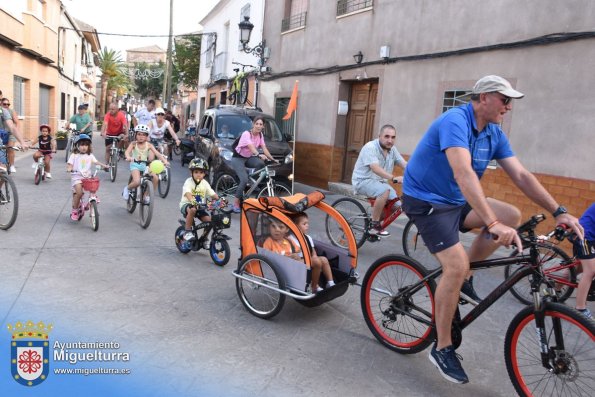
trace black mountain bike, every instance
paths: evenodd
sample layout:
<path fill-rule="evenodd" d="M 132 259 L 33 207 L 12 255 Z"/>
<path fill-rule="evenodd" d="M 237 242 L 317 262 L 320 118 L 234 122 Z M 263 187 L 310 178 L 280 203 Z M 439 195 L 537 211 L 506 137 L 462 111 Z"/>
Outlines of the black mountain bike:
<path fill-rule="evenodd" d="M 455 349 L 462 343 L 462 331 L 518 282 L 530 276 L 533 303 L 523 309 L 513 318 L 506 333 L 504 354 L 509 377 L 520 396 L 570 396 L 591 396 L 595 387 L 595 321 L 588 319 L 577 311 L 558 302 L 553 283 L 542 276 L 539 260 L 539 244 L 534 232 L 535 226 L 545 218 L 544 214 L 532 217 L 531 228 L 525 236 L 523 253 L 513 257 L 492 259 L 470 263 L 472 270 L 512 265 L 519 265 L 518 270 L 514 272 L 462 319 L 458 308 L 452 326 L 452 338 Z M 400 255 L 389 255 L 379 259 L 370 266 L 363 280 L 361 294 L 361 306 L 366 323 L 374 336 L 385 346 L 399 353 L 408 354 L 422 351 L 436 340 L 434 295 L 437 279 L 442 273 L 442 268 L 430 270 L 411 258 Z M 545 280 L 547 289 L 546 295 L 539 292 Z"/>

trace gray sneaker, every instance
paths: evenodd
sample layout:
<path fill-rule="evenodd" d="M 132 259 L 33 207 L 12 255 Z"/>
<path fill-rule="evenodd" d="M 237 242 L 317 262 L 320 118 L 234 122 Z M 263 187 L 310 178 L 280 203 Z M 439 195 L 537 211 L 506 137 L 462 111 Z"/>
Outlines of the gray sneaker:
<path fill-rule="evenodd" d="M 208 238 L 205 238 L 202 243 L 202 248 L 206 250 L 210 249 L 210 242 Z"/>

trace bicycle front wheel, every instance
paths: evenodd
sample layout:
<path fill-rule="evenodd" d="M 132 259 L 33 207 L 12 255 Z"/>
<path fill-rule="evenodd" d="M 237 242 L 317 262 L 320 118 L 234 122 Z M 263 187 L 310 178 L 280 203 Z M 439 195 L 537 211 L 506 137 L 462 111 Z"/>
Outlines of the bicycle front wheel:
<path fill-rule="evenodd" d="M 170 189 L 171 180 L 170 179 L 170 175 L 169 168 L 165 167 L 163 172 L 159 175 L 158 192 L 160 197 L 162 198 L 166 198 Z"/>
<path fill-rule="evenodd" d="M 6 230 L 13 226 L 16 220 L 18 213 L 18 194 L 13 180 L 6 174 L 0 172 L 0 230 Z"/>
<path fill-rule="evenodd" d="M 118 154 L 113 152 L 110 156 L 109 162 L 109 166 L 110 178 L 111 182 L 114 182 L 116 178 L 117 173 L 118 159 Z"/>
<path fill-rule="evenodd" d="M 274 182 L 272 188 L 272 196 L 277 197 L 284 197 L 291 196 L 291 189 L 285 183 L 281 182 Z M 267 185 L 258 193 L 257 198 L 270 196 Z"/>
<path fill-rule="evenodd" d="M 408 256 L 424 264 L 425 267 L 430 268 L 435 268 L 439 266 L 439 262 L 434 255 L 430 253 L 419 232 L 413 221 L 409 220 L 404 229 L 402 239 L 403 252 Z"/>
<path fill-rule="evenodd" d="M 35 185 L 39 185 L 42 179 L 42 172 L 43 172 L 41 168 L 37 167 L 34 178 L 34 181 Z"/>
<path fill-rule="evenodd" d="M 95 201 L 90 201 L 89 206 L 89 211 L 91 222 L 92 229 L 97 232 L 99 225 L 99 215 L 97 207 L 97 202 Z"/>
<path fill-rule="evenodd" d="M 237 181 L 231 174 L 223 173 L 218 176 L 214 185 L 214 189 L 217 194 L 220 198 L 224 198 L 231 202 L 235 197 L 238 185 Z"/>
<path fill-rule="evenodd" d="M 544 284 L 549 281 L 553 283 L 559 302 L 564 302 L 571 296 L 576 285 L 576 269 L 574 265 L 566 268 L 561 268 L 562 264 L 572 262 L 571 258 L 560 248 L 548 243 L 538 243 L 539 265 L 541 267 L 531 274 L 529 274 L 514 285 L 509 291 L 523 304 L 529 305 L 533 303 L 533 294 L 531 288 L 531 277 L 541 277 Z M 509 265 L 505 267 L 505 278 L 507 278 L 515 272 L 526 266 L 532 266 L 528 263 Z M 525 254 L 529 255 L 528 250 Z"/>
<path fill-rule="evenodd" d="M 72 149 L 73 142 L 71 138 L 69 138 L 65 149 L 65 163 L 68 162 L 68 159 L 71 153 Z"/>
<path fill-rule="evenodd" d="M 541 330 L 536 331 L 534 306 L 527 306 L 516 315 L 509 326 L 505 340 L 505 360 L 509 376 L 517 392 L 522 396 L 591 396 L 595 387 L 595 322 L 588 319 L 576 311 L 559 303 L 545 302 L 545 326 L 543 330 L 546 343 L 542 346 L 539 335 Z M 547 356 L 548 365 L 544 366 L 542 359 L 542 353 Z M 547 348 L 547 353 L 541 350 Z"/>
<path fill-rule="evenodd" d="M 362 283 L 360 302 L 364 318 L 368 327 L 374 336 L 385 346 L 394 351 L 405 354 L 415 353 L 423 350 L 435 340 L 433 329 L 435 280 L 431 279 L 417 285 L 429 273 L 423 266 L 410 258 L 400 255 L 389 255 L 376 260 L 370 267 L 366 273 Z"/>
<path fill-rule="evenodd" d="M 332 207 L 342 215 L 350 226 L 355 238 L 358 250 L 365 243 L 367 236 L 366 231 L 368 230 L 370 219 L 363 205 L 358 201 L 352 198 L 345 197 L 339 199 L 332 204 Z M 329 239 L 334 245 L 346 248 L 348 247 L 347 239 L 343 230 L 335 220 L 327 215 L 325 225 L 327 235 Z"/>
<path fill-rule="evenodd" d="M 148 228 L 150 224 L 152 217 L 154 202 L 153 186 L 151 181 L 144 180 L 141 184 L 140 194 L 139 201 L 140 223 L 143 228 Z"/>

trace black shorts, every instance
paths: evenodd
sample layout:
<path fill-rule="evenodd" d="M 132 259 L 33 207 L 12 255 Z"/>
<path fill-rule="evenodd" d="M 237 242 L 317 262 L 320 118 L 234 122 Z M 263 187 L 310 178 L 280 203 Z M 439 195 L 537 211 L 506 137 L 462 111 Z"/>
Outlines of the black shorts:
<path fill-rule="evenodd" d="M 402 199 L 403 203 L 402 207 L 407 216 L 414 222 L 427 247 L 432 254 L 442 251 L 458 243 L 459 241 L 459 231 L 464 232 L 470 230 L 463 228 L 464 220 L 471 210 L 470 204 L 466 203 L 462 205 L 452 205 L 432 203 L 414 198 L 406 195 L 402 195 Z"/>
<path fill-rule="evenodd" d="M 595 241 L 589 241 L 591 240 L 584 239 L 583 241 L 575 240 L 573 242 L 573 255 L 580 259 L 591 259 L 595 258 Z"/>
<path fill-rule="evenodd" d="M 187 216 L 188 210 L 192 205 L 192 204 L 187 203 L 183 205 L 180 210 L 183 216 Z M 196 214 L 196 217 L 201 218 L 205 216 L 210 216 L 210 214 L 205 210 L 198 210 Z"/>
<path fill-rule="evenodd" d="M 107 135 L 106 134 L 105 143 L 106 148 L 107 148 L 112 145 L 113 140 L 115 140 L 112 138 L 116 138 L 119 136 L 115 136 L 109 137 L 111 136 Z"/>

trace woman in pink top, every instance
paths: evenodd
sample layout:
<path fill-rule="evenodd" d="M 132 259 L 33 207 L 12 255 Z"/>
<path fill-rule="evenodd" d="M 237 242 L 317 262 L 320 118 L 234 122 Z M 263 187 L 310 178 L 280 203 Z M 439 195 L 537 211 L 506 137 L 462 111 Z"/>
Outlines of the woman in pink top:
<path fill-rule="evenodd" d="M 239 205 L 246 185 L 248 181 L 248 174 L 245 168 L 252 168 L 259 169 L 264 167 L 264 160 L 268 160 L 275 161 L 266 147 L 264 137 L 262 133 L 265 121 L 262 116 L 256 116 L 253 121 L 253 125 L 251 131 L 247 131 L 243 132 L 236 148 L 235 149 L 231 163 L 232 166 L 239 178 L 239 183 L 236 193 L 236 197 L 233 208 L 233 212 L 240 213 Z M 262 148 L 262 153 L 259 152 L 259 148 Z"/>

